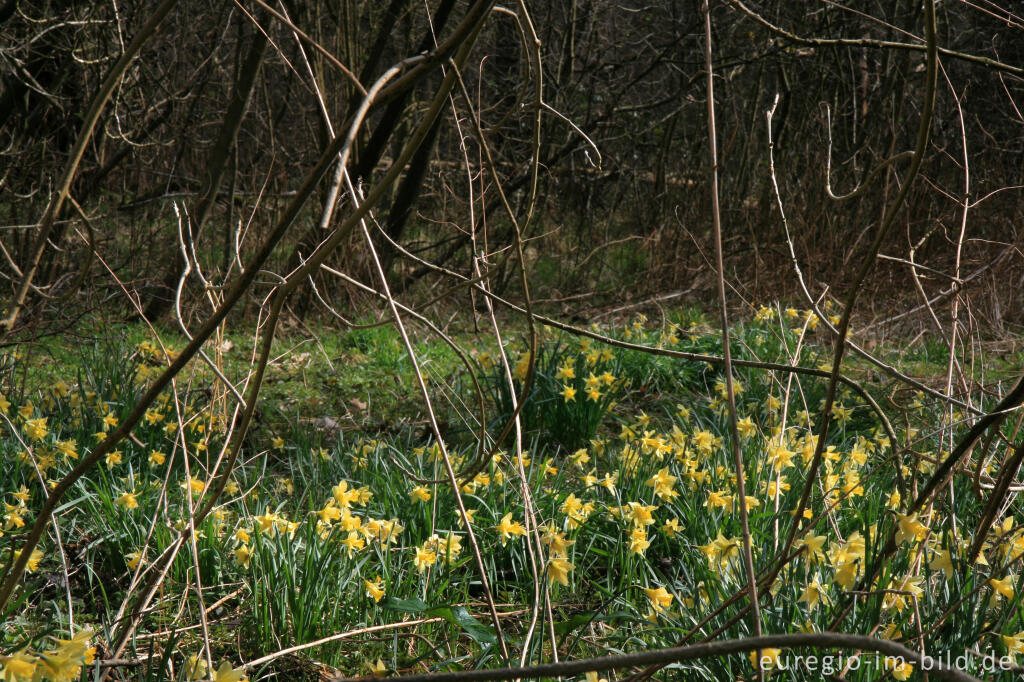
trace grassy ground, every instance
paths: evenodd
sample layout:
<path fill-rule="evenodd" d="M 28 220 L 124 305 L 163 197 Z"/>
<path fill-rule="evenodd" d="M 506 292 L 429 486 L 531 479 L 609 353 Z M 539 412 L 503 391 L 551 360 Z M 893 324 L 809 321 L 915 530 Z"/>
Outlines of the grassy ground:
<path fill-rule="evenodd" d="M 442 342 L 418 333 L 415 346 L 455 471 L 468 470 L 459 493 L 471 519 L 467 526 L 446 477 L 405 350 L 394 330 L 385 326 L 348 331 L 290 329 L 278 341 L 256 420 L 222 501 L 178 553 L 122 658 L 136 662 L 114 670 L 122 679 L 228 679 L 245 664 L 249 679 L 314 679 L 324 671 L 355 675 L 498 666 L 503 641 L 515 659 L 530 662 L 573 659 L 751 633 L 750 618 L 732 619 L 736 608 L 712 612 L 744 585 L 741 529 L 721 367 L 629 351 L 544 330 L 531 396 L 523 410 L 522 449 L 511 438 L 480 451 L 475 436 L 483 422 L 493 439 L 514 405 L 495 344 L 464 332 L 455 338 L 469 352 L 468 366 Z M 760 614 L 764 633 L 835 631 L 881 636 L 957 656 L 971 650 L 970 672 L 986 673 L 981 654 L 1024 654 L 1024 610 L 1017 595 L 1024 544 L 1017 501 L 1000 511 L 979 561 L 965 557 L 986 501 L 984 483 L 998 468 L 1006 448 L 998 443 L 920 515 L 902 513 L 966 418 L 852 360 L 853 375 L 876 397 L 896 430 L 894 443 L 863 399 L 842 388 L 796 554 L 775 579 Z M 159 400 L 130 439 L 69 491 L 0 630 L 0 665 L 7 680 L 94 678 L 93 655 L 105 659 L 119 612 L 201 502 L 216 469 L 235 408 L 208 368 L 197 363 Z M 15 349 L 4 358 L 0 490 L 5 506 L 0 562 L 18 548 L 50 486 L 125 416 L 162 362 L 157 342 L 144 327 L 82 327 L 80 338 Z M 807 474 L 825 381 L 739 368 L 734 373 L 754 564 L 765 570 L 785 543 Z M 734 328 L 733 356 L 817 367 L 829 358 L 816 336 L 802 337 L 806 314 L 767 309 Z M 640 318 L 601 331 L 643 345 L 718 355 L 722 341 L 695 310 L 674 312 L 661 326 Z M 665 679 L 754 679 L 752 661 L 738 655 L 669 666 Z M 233 381 L 244 379 L 254 340 L 240 331 L 212 345 L 214 360 Z M 907 678 L 921 674 L 907 663 L 864 655 L 843 679 Z M 896 347 L 881 352 L 922 375 L 945 376 L 945 359 L 933 342 L 908 355 Z M 769 650 L 781 679 L 821 679 L 823 669 Z M 528 360 L 522 336 L 512 335 L 505 348 L 519 390 Z M 988 359 L 983 379 L 990 388 L 1011 377 L 1019 358 Z M 493 622 L 472 548 L 474 538 L 500 618 L 500 633 Z M 252 665 L 288 647 L 342 634 L 329 642 Z M 899 550 L 879 565 L 880 546 L 894 529 Z M 160 340 L 172 350 L 184 345 L 181 336 L 164 332 Z M 871 585 L 857 584 L 878 567 Z M 949 415 L 961 424 L 943 429 Z"/>

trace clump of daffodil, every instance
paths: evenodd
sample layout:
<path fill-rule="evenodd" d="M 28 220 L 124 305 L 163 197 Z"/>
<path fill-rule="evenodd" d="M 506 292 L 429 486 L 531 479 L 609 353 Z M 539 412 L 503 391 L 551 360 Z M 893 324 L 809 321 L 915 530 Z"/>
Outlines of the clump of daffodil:
<path fill-rule="evenodd" d="M 852 589 L 861 570 L 865 555 L 865 540 L 859 532 L 853 532 L 844 543 L 831 543 L 828 554 L 830 562 L 835 570 L 833 580 L 844 590 Z"/>
<path fill-rule="evenodd" d="M 886 609 L 893 609 L 900 613 L 910 606 L 924 594 L 921 584 L 923 580 L 922 576 L 905 575 L 901 578 L 896 577 L 890 585 L 891 590 L 886 593 L 881 606 Z"/>
<path fill-rule="evenodd" d="M 389 520 L 370 518 L 360 529 L 363 534 L 367 539 L 378 542 L 386 546 L 396 541 L 400 533 L 405 529 L 400 523 L 396 517 Z"/>
<path fill-rule="evenodd" d="M 595 505 L 591 502 L 584 502 L 580 499 L 576 497 L 574 493 L 570 493 L 560 507 L 560 511 L 568 516 L 568 528 L 575 529 L 582 525 L 596 509 Z"/>
<path fill-rule="evenodd" d="M 450 531 L 444 538 L 434 533 L 426 542 L 431 548 L 445 564 L 450 565 L 454 562 L 462 551 L 461 538 Z"/>
<path fill-rule="evenodd" d="M 94 633 L 89 629 L 82 629 L 70 639 L 55 639 L 55 647 L 50 650 L 39 652 L 33 679 L 47 679 L 57 681 L 77 679 L 80 675 L 82 666 L 91 664 L 95 656 L 95 647 L 90 646 L 89 640 Z"/>
<path fill-rule="evenodd" d="M 731 568 L 735 560 L 739 557 L 741 542 L 740 538 L 725 538 L 719 530 L 715 539 L 706 545 L 697 547 L 707 558 L 709 567 L 721 573 Z"/>

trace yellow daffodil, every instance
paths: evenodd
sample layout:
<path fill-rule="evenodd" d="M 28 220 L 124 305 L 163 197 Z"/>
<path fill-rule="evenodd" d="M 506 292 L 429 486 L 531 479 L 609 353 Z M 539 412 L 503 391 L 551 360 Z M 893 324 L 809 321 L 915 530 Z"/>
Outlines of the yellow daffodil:
<path fill-rule="evenodd" d="M 668 467 L 665 467 L 660 470 L 646 482 L 646 485 L 653 487 L 656 496 L 665 501 L 670 501 L 680 493 L 673 489 L 678 479 L 669 473 Z"/>
<path fill-rule="evenodd" d="M 581 469 L 588 463 L 589 463 L 591 459 L 586 449 L 581 448 L 574 452 L 570 457 L 574 466 Z"/>
<path fill-rule="evenodd" d="M 138 566 L 141 561 L 142 557 L 142 552 L 132 552 L 125 555 L 126 563 L 128 570 L 134 571 Z"/>
<path fill-rule="evenodd" d="M 1004 645 L 1010 653 L 1012 655 L 1024 654 L 1024 631 L 1023 631 L 1011 636 L 1000 635 Z"/>
<path fill-rule="evenodd" d="M 567 554 L 568 547 L 575 542 L 567 539 L 562 532 L 558 531 L 553 525 L 549 525 L 543 528 L 544 532 L 541 538 L 542 544 L 548 546 L 552 556 L 560 557 L 564 558 Z"/>
<path fill-rule="evenodd" d="M 364 580 L 364 584 L 367 596 L 372 598 L 375 603 L 379 602 L 385 594 L 384 580 L 378 575 L 372 581 L 368 580 Z"/>
<path fill-rule="evenodd" d="M 258 524 L 260 532 L 272 536 L 276 533 L 277 524 L 281 518 L 278 514 L 270 512 L 268 506 L 264 515 L 254 517 Z"/>
<path fill-rule="evenodd" d="M 37 658 L 29 654 L 24 649 L 9 656 L 0 655 L 0 666 L 6 682 L 28 682 L 35 678 L 36 668 L 38 662 Z M 5 407 L 3 411 L 7 411 Z"/>
<path fill-rule="evenodd" d="M 827 538 L 826 536 L 820 536 L 809 533 L 804 539 L 797 544 L 797 547 L 801 549 L 807 560 L 811 564 L 816 563 L 824 558 L 824 553 L 823 548 Z"/>
<path fill-rule="evenodd" d="M 511 521 L 512 513 L 507 513 L 495 528 L 498 532 L 500 536 L 501 546 L 506 546 L 508 539 L 514 536 L 522 536 L 526 534 L 525 528 L 517 521 Z"/>
<path fill-rule="evenodd" d="M 316 512 L 321 522 L 328 525 L 334 521 L 341 519 L 342 514 L 340 509 L 336 506 L 335 500 L 331 498 L 324 507 Z"/>
<path fill-rule="evenodd" d="M 737 430 L 741 438 L 748 438 L 756 432 L 757 428 L 751 417 L 748 416 L 737 421 Z"/>
<path fill-rule="evenodd" d="M 575 378 L 575 370 L 572 364 L 567 362 L 560 365 L 560 366 L 555 375 L 557 380 L 563 381 L 570 379 Z"/>
<path fill-rule="evenodd" d="M 339 519 L 342 530 L 348 532 L 359 530 L 362 526 L 362 518 L 351 514 L 351 510 L 347 508 L 343 510 Z"/>
<path fill-rule="evenodd" d="M 555 556 L 550 558 L 548 566 L 548 575 L 550 584 L 559 583 L 568 588 L 568 574 L 573 570 L 574 565 L 564 558 Z"/>
<path fill-rule="evenodd" d="M 908 680 L 913 671 L 913 665 L 901 658 L 891 657 L 887 656 L 884 661 L 885 669 L 891 671 L 894 679 L 899 680 Z"/>
<path fill-rule="evenodd" d="M 818 604 L 826 599 L 825 590 L 817 580 L 815 580 L 807 584 L 797 601 L 806 603 L 808 607 L 808 611 L 814 611 Z"/>
<path fill-rule="evenodd" d="M 119 450 L 112 450 L 106 454 L 105 459 L 105 463 L 108 469 L 112 469 L 116 465 L 122 463 L 122 452 Z"/>
<path fill-rule="evenodd" d="M 214 674 L 212 682 L 246 682 L 248 678 L 245 675 L 244 668 L 234 669 L 228 661 L 223 661 Z"/>
<path fill-rule="evenodd" d="M 435 540 L 435 547 L 441 558 L 446 564 L 451 565 L 458 557 L 462 550 L 461 539 L 460 537 L 449 531 L 448 535 L 443 539 L 439 538 Z"/>
<path fill-rule="evenodd" d="M 638 528 L 644 528 L 654 523 L 653 512 L 659 508 L 652 505 L 643 505 L 637 502 L 629 502 L 623 515 Z"/>
<path fill-rule="evenodd" d="M 1014 576 L 1008 576 L 1000 580 L 994 579 L 995 578 L 989 580 L 989 584 L 996 593 L 1008 599 L 1013 599 L 1014 595 Z"/>
<path fill-rule="evenodd" d="M 565 499 L 560 507 L 560 511 L 568 516 L 572 516 L 579 513 L 583 506 L 583 501 L 576 497 L 574 493 L 570 493 L 568 497 Z"/>
<path fill-rule="evenodd" d="M 936 570 L 941 570 L 945 575 L 947 579 L 952 577 L 954 570 L 951 560 L 951 552 L 939 549 L 936 549 L 932 551 L 932 557 L 928 564 L 929 568 Z"/>
<path fill-rule="evenodd" d="M 343 508 L 347 508 L 358 501 L 359 493 L 356 489 L 350 489 L 347 481 L 342 481 L 332 488 L 332 493 L 339 507 Z"/>
<path fill-rule="evenodd" d="M 242 544 L 234 550 L 233 555 L 234 562 L 238 565 L 246 569 L 249 569 L 251 558 L 253 553 L 249 546 L 245 544 Z"/>
<path fill-rule="evenodd" d="M 31 572 L 38 570 L 38 566 L 44 555 L 42 551 L 38 549 L 33 549 L 29 556 L 26 566 L 26 571 Z M 14 560 L 16 561 L 20 558 L 22 551 L 20 550 L 14 550 Z"/>
<path fill-rule="evenodd" d="M 649 548 L 651 543 L 648 539 L 647 534 L 645 529 L 639 527 L 635 527 L 630 531 L 629 546 L 630 552 L 641 555 Z"/>
<path fill-rule="evenodd" d="M 727 494 L 723 491 L 711 491 L 708 496 L 706 503 L 707 509 L 721 508 L 731 506 L 732 502 L 732 496 Z"/>
<path fill-rule="evenodd" d="M 896 543 L 901 544 L 907 541 L 921 541 L 926 537 L 929 529 L 918 521 L 917 514 L 909 515 L 897 514 L 896 515 L 898 524 L 896 536 Z"/>
<path fill-rule="evenodd" d="M 656 588 L 644 588 L 644 591 L 651 604 L 652 609 L 657 613 L 662 613 L 670 606 L 673 600 L 673 595 L 666 590 L 664 586 L 660 586 Z"/>
<path fill-rule="evenodd" d="M 139 506 L 136 495 L 133 491 L 129 491 L 122 494 L 115 499 L 115 503 L 119 506 L 121 506 L 127 509 L 134 509 Z"/>
<path fill-rule="evenodd" d="M 4 530 L 7 530 L 25 527 L 24 517 L 28 511 L 24 504 L 19 502 L 19 504 L 13 505 L 4 503 L 7 512 L 4 526 Z"/>
<path fill-rule="evenodd" d="M 27 438 L 32 441 L 40 441 L 48 434 L 47 423 L 47 418 L 38 418 L 34 419 L 27 419 L 23 427 L 24 432 Z"/>
<path fill-rule="evenodd" d="M 796 453 L 779 443 L 776 442 L 768 446 L 767 453 L 768 460 L 776 471 L 780 471 L 786 468 L 793 466 L 793 460 Z"/>
<path fill-rule="evenodd" d="M 474 515 L 479 511 L 476 509 L 470 509 L 466 508 L 465 513 L 466 517 L 471 525 L 474 523 Z M 460 513 L 458 520 L 460 527 L 464 527 L 464 519 Z"/>
<path fill-rule="evenodd" d="M 72 439 L 70 440 L 66 440 L 58 441 L 55 446 L 58 453 L 69 459 L 78 459 L 79 455 L 77 451 L 77 444 L 76 440 Z"/>
<path fill-rule="evenodd" d="M 437 557 L 436 553 L 426 545 L 422 547 L 417 547 L 415 550 L 414 563 L 418 572 L 422 573 L 429 567 L 436 563 Z"/>
<path fill-rule="evenodd" d="M 355 531 L 349 531 L 346 538 L 341 541 L 341 544 L 345 546 L 348 556 L 351 557 L 353 553 L 362 550 L 365 546 L 365 541 L 361 534 Z"/>
<path fill-rule="evenodd" d="M 662 531 L 670 538 L 675 538 L 677 534 L 682 532 L 683 529 L 680 525 L 678 519 L 674 518 L 671 518 L 662 525 Z"/>
<path fill-rule="evenodd" d="M 524 381 L 531 364 L 531 356 L 528 351 L 519 358 L 513 368 L 513 377 L 519 381 Z"/>
<path fill-rule="evenodd" d="M 194 475 L 188 479 L 188 481 L 182 484 L 182 488 L 188 488 L 193 496 L 198 495 L 202 493 L 206 486 L 206 482 Z"/>
<path fill-rule="evenodd" d="M 781 650 L 777 648 L 766 648 L 759 651 L 750 651 L 749 658 L 751 665 L 757 669 L 761 669 L 767 671 L 771 670 L 778 666 Z"/>

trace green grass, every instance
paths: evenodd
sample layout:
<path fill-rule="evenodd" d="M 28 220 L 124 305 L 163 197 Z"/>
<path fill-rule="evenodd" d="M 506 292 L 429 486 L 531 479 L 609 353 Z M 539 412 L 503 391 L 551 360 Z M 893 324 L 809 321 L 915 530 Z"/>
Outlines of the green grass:
<path fill-rule="evenodd" d="M 199 609 L 220 602 L 207 616 L 212 658 L 237 665 L 291 646 L 409 618 L 431 619 L 418 627 L 354 634 L 248 670 L 251 679 L 310 676 L 322 665 L 349 675 L 365 674 L 378 658 L 389 671 L 454 670 L 500 664 L 497 636 L 451 486 L 423 484 L 430 499 L 413 497 L 419 479 L 444 479 L 403 345 L 390 327 L 372 327 L 341 333 L 319 328 L 314 339 L 292 332 L 277 341 L 257 424 L 247 439 L 228 496 L 178 553 L 126 656 L 156 656 L 142 673 L 152 679 L 182 678 L 184 659 L 202 650 L 200 624 Z M 695 642 L 723 627 L 722 638 L 750 635 L 749 618 L 730 623 L 731 608 L 690 632 L 721 602 L 744 587 L 734 473 L 721 367 L 617 349 L 546 331 L 538 352 L 532 391 L 524 411 L 524 482 L 510 440 L 487 446 L 500 451 L 461 489 L 509 646 L 529 662 L 576 658 L 670 646 L 691 633 Z M 928 479 L 930 457 L 948 446 L 934 429 L 941 415 L 932 401 L 901 394 L 892 413 L 900 437 L 916 431 L 913 449 L 894 453 L 873 413 L 853 393 L 841 388 L 823 469 L 811 497 L 813 545 L 783 569 L 761 611 L 763 632 L 825 631 L 850 603 L 838 630 L 882 634 L 915 646 L 922 629 L 930 652 L 974 649 L 1004 654 L 1024 627 L 1021 602 L 998 591 L 1020 593 L 1021 509 L 1013 501 L 988 536 L 987 564 L 968 565 L 963 553 L 986 503 L 970 476 L 956 476 L 930 518 L 921 518 L 928 538 L 906 537 L 871 589 L 853 595 L 849 588 L 873 566 L 886 533 L 897 527 L 911 491 Z M 57 515 L 64 561 L 52 532 L 42 541 L 39 565 L 22 579 L 20 602 L 0 628 L 0 654 L 54 650 L 53 637 L 69 629 L 65 560 L 76 629 L 88 624 L 103 641 L 124 598 L 132 595 L 133 557 L 143 572 L 174 542 L 190 508 L 183 440 L 197 497 L 219 459 L 230 415 L 209 369 L 194 363 L 122 446 L 120 459 L 102 463 L 72 487 Z M 46 481 L 56 480 L 76 464 L 65 452 L 85 453 L 113 420 L 122 420 L 159 364 L 146 329 L 128 326 L 81 332 L 89 341 L 20 348 L 4 357 L 0 389 L 10 404 L 0 444 L 0 495 L 6 504 L 0 559 L 18 547 L 44 497 L 36 467 Z M 744 466 L 755 565 L 766 569 L 790 529 L 807 472 L 824 381 L 736 368 Z M 431 387 L 456 471 L 475 460 L 476 407 L 467 371 L 443 343 L 417 335 L 415 349 Z M 721 352 L 721 337 L 693 310 L 670 313 L 663 328 L 641 318 L 602 331 L 629 342 L 715 355 Z M 796 347 L 799 319 L 741 320 L 733 330 L 733 356 L 786 363 Z M 511 396 L 493 345 L 464 334 L 484 396 L 491 436 L 511 413 Z M 531 561 L 530 539 L 509 523 L 525 524 L 523 486 L 529 490 L 549 560 L 553 551 L 572 566 L 560 583 Z M 739 655 L 677 665 L 662 674 L 668 679 L 751 678 L 754 668 Z M 222 363 L 228 377 L 241 377 L 253 339 L 238 331 Z M 827 350 L 805 339 L 800 363 L 814 368 L 827 360 Z M 550 589 L 551 612 L 541 607 L 530 631 L 537 582 Z M 893 405 L 885 382 L 866 382 L 884 405 Z M 880 670 L 866 664 L 845 679 L 876 679 Z M 526 356 L 521 341 L 507 347 L 514 365 Z M 820 679 L 818 671 L 787 671 L 790 679 Z M 161 337 L 171 349 L 182 347 L 183 337 L 168 332 Z M 923 360 L 938 368 L 945 360 L 928 347 Z M 380 601 L 368 596 L 367 580 L 384 587 Z M 45 418 L 45 434 L 33 433 L 28 419 Z M 949 552 L 951 572 L 947 577 L 937 552 Z M 462 548 L 445 561 L 444 549 L 452 539 Z M 665 607 L 644 591 L 672 597 Z M 600 395 L 586 397 L 589 376 Z"/>

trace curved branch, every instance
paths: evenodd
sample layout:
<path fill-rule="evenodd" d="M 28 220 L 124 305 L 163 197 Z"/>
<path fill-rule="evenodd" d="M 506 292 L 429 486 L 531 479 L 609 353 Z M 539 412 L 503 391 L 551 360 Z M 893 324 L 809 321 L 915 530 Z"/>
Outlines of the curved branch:
<path fill-rule="evenodd" d="M 689 660 L 697 660 L 771 648 L 794 648 L 815 647 L 834 648 L 857 651 L 872 651 L 899 658 L 929 672 L 937 678 L 957 682 L 980 682 L 977 678 L 927 655 L 923 655 L 896 642 L 866 636 L 827 632 L 817 633 L 800 633 L 743 638 L 672 648 L 524 667 L 423 674 L 392 677 L 388 679 L 403 682 L 480 682 L 488 680 L 511 680 L 519 678 L 537 678 L 576 675 L 592 671 L 600 671 L 633 666 L 670 663 Z M 345 678 L 334 678 L 338 682 Z"/>
<path fill-rule="evenodd" d="M 864 47 L 880 49 L 899 49 L 923 52 L 928 52 L 927 40 L 919 44 L 862 38 L 854 39 L 847 38 L 825 39 L 800 36 L 772 23 L 743 4 L 741 0 L 729 0 L 745 14 L 774 33 L 790 41 L 812 47 L 844 46 L 849 47 Z M 978 64 L 1020 76 L 1024 76 L 1024 67 L 1015 66 L 989 58 L 938 47 L 937 51 L 940 55 Z"/>

